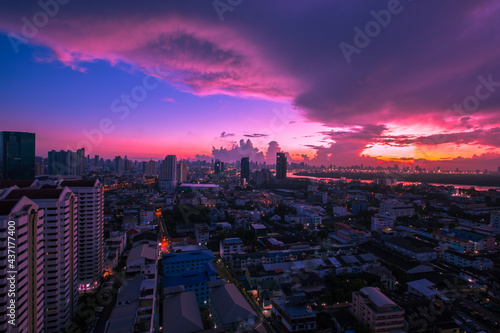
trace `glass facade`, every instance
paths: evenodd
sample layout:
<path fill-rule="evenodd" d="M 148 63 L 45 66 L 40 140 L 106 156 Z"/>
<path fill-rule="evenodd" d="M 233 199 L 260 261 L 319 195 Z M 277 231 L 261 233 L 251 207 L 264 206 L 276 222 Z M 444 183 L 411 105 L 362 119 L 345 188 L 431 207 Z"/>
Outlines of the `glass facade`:
<path fill-rule="evenodd" d="M 9 132 L 5 131 L 0 133 L 0 179 L 9 180 L 30 180 L 35 178 L 35 133 L 17 132 Z"/>

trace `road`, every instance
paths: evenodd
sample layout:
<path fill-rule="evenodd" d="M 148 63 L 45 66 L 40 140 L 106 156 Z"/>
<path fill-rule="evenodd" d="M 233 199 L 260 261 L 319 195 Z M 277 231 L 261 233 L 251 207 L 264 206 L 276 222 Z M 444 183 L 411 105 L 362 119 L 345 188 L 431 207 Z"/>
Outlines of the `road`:
<path fill-rule="evenodd" d="M 483 314 L 497 322 L 500 322 L 500 316 L 495 313 L 494 313 L 477 303 L 467 298 L 461 298 L 461 302 L 462 301 L 474 310 L 471 311 L 476 311 Z M 478 319 L 469 314 L 471 313 L 466 313 L 467 317 L 472 320 L 473 320 L 474 323 L 478 323 L 480 327 L 488 327 L 488 329 L 484 329 L 488 332 L 492 332 L 497 331 L 490 324 Z M 460 309 L 464 312 L 466 312 L 466 310 Z"/>
<path fill-rule="evenodd" d="M 260 321 L 268 333 L 276 333 L 276 330 L 270 325 L 270 321 L 262 314 L 262 310 L 258 304 L 245 293 L 242 293 L 247 300 L 250 306 L 251 306 L 258 316 Z M 223 262 L 214 261 L 214 265 L 220 276 L 223 279 L 230 283 L 234 283 L 237 281 L 226 267 L 225 267 Z"/>

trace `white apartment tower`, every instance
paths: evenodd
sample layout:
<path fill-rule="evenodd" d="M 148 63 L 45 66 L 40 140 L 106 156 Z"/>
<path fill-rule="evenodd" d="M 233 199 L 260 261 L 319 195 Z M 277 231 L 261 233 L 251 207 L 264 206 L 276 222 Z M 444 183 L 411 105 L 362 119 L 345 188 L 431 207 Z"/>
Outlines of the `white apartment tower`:
<path fill-rule="evenodd" d="M 45 248 L 44 277 L 44 333 L 59 332 L 69 325 L 74 317 L 77 303 L 77 200 L 75 195 L 68 187 L 62 188 L 54 188 L 49 186 L 48 188 L 33 189 L 33 188 L 20 189 L 12 187 L 5 192 L 1 199 L 12 200 L 18 200 L 26 197 L 32 200 L 39 208 L 44 210 L 43 235 Z"/>
<path fill-rule="evenodd" d="M 0 286 L 0 332 L 27 332 L 33 332 L 40 333 L 45 332 L 44 325 L 44 254 L 45 250 L 43 232 L 44 211 L 37 206 L 34 202 L 24 196 L 20 199 L 0 200 L 0 275 L 2 279 Z M 9 305 L 12 309 L 11 299 L 14 299 L 15 310 L 13 310 L 15 317 L 14 326 L 9 323 L 11 319 Z M 11 294 L 10 277 L 15 283 L 15 290 L 14 295 Z"/>
<path fill-rule="evenodd" d="M 78 248 L 78 290 L 82 291 L 95 289 L 98 285 L 98 281 L 103 272 L 103 191 L 103 185 L 97 180 L 78 180 L 74 181 L 61 181 L 60 187 L 69 187 L 72 192 L 76 195 L 78 203 L 78 230 L 77 234 Z"/>
<path fill-rule="evenodd" d="M 161 166 L 161 170 L 159 180 L 159 186 L 161 191 L 169 191 L 174 190 L 177 184 L 177 178 L 176 174 L 177 168 L 177 162 L 176 155 L 167 155 Z"/>

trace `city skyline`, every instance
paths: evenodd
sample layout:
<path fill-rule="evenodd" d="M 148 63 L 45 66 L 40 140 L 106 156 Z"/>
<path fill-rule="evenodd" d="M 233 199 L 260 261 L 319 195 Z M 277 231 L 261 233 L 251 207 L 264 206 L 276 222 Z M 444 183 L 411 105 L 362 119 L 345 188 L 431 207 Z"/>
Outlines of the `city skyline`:
<path fill-rule="evenodd" d="M 494 33 L 500 8 L 496 2 L 468 3 L 445 2 L 434 4 L 390 0 L 353 4 L 317 2 L 310 4 L 293 3 L 284 8 L 278 4 L 241 3 L 235 6 L 218 7 L 210 3 L 156 3 L 141 7 L 127 0 L 118 7 L 99 3 L 84 6 L 75 2 L 54 2 L 2 6 L 0 30 L 0 46 L 2 53 L 2 131 L 32 132 L 37 134 L 36 155 L 45 157 L 48 151 L 85 149 L 86 154 L 110 158 L 127 155 L 132 159 L 161 159 L 173 153 L 179 158 L 236 161 L 247 155 L 252 161 L 273 162 L 278 151 L 289 152 L 289 162 L 305 162 L 312 165 L 348 165 L 387 166 L 396 163 L 430 169 L 495 170 L 500 166 L 499 108 L 500 98 L 499 47 Z"/>

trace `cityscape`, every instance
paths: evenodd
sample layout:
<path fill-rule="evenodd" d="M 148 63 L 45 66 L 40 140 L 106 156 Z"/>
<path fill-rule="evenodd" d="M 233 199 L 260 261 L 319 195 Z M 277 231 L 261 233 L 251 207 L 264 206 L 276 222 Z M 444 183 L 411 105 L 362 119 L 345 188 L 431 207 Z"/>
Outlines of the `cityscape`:
<path fill-rule="evenodd" d="M 500 333 L 500 75 L 499 4 L 493 0 L 478 2 L 444 0 L 439 3 L 407 0 L 277 2 L 232 0 L 196 1 L 109 1 L 32 0 L 0 4 L 0 91 L 0 333 L 214 333 L 237 332 L 276 333 L 307 332 L 340 333 Z"/>

